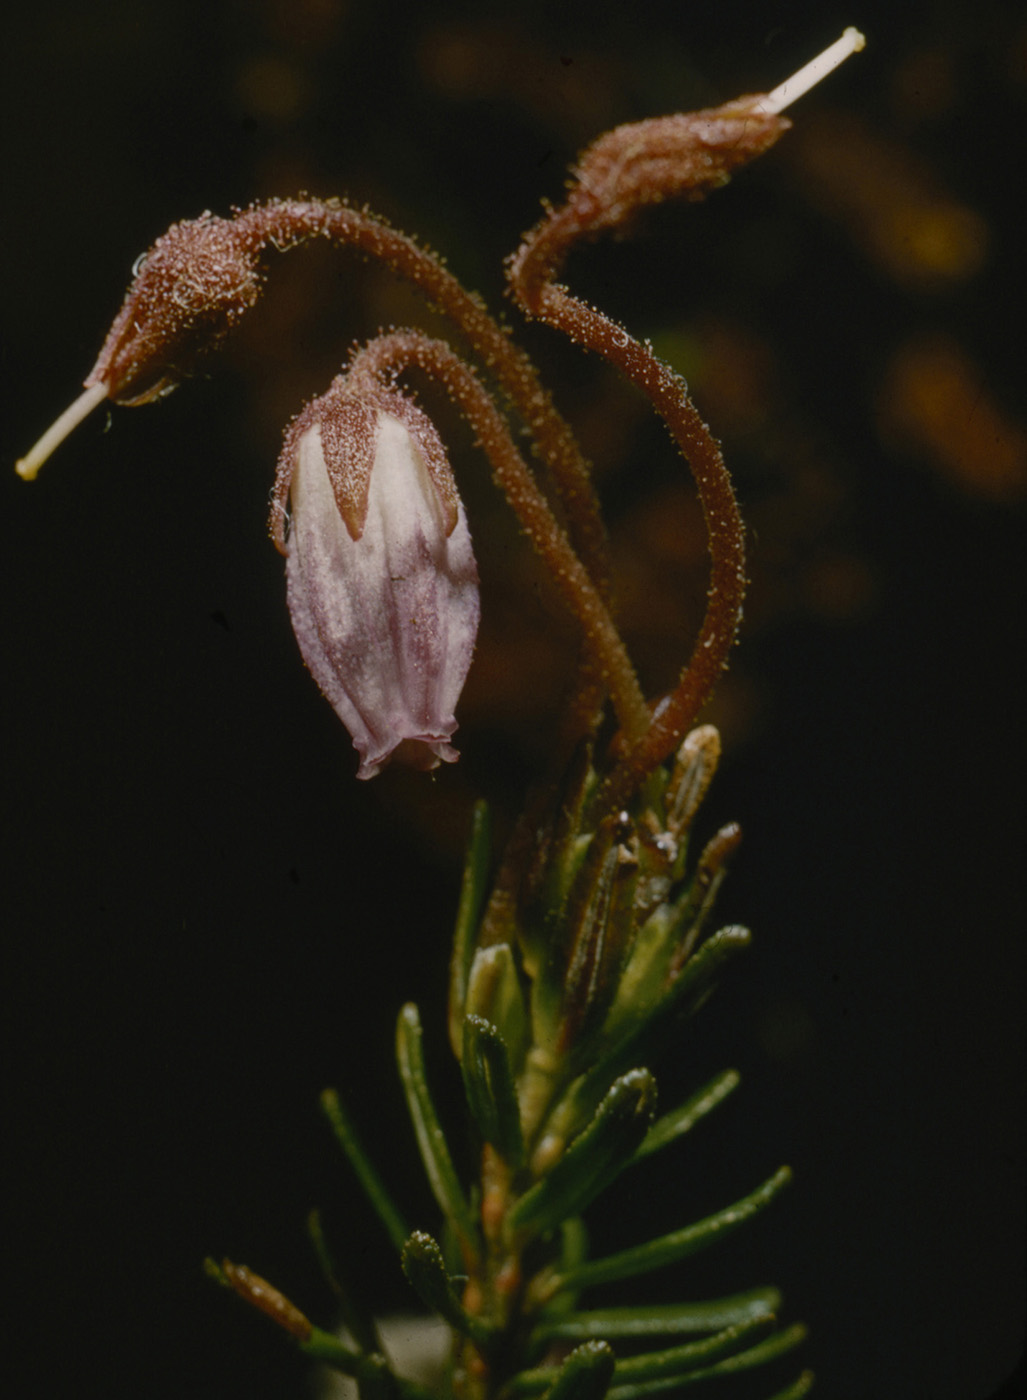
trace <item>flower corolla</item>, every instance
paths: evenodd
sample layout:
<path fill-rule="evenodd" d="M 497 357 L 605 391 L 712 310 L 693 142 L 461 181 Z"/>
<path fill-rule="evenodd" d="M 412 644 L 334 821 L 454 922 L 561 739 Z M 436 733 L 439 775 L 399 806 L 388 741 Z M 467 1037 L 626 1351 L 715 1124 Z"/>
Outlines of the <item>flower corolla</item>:
<path fill-rule="evenodd" d="M 372 778 L 391 760 L 427 770 L 459 757 L 449 741 L 457 727 L 454 712 L 473 654 L 479 616 L 478 576 L 466 517 L 443 445 L 428 417 L 409 399 L 394 389 L 362 383 L 358 389 L 341 376 L 325 396 L 313 401 L 293 423 L 286 436 L 276 482 L 272 529 L 286 553 L 288 602 L 293 627 L 307 667 L 349 731 L 360 757 L 359 778 Z M 290 522 L 285 534 L 286 497 Z"/>

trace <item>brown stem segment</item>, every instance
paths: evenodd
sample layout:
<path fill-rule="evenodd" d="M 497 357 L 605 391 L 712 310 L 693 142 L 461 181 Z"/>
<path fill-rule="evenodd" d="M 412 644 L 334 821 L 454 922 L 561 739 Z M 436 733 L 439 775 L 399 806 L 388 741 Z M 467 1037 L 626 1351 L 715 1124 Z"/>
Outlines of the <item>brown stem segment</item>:
<path fill-rule="evenodd" d="M 368 377 L 376 384 L 406 368 L 417 367 L 439 381 L 472 425 L 493 469 L 494 475 L 551 575 L 566 605 L 579 621 L 594 668 L 607 687 L 619 721 L 627 734 L 639 736 L 649 723 L 648 711 L 627 652 L 601 595 L 569 541 L 511 437 L 508 426 L 476 376 L 446 343 L 410 329 L 381 335 L 355 353 L 344 377 L 349 388 L 358 391 L 362 375 Z"/>
<path fill-rule="evenodd" d="M 785 119 L 762 110 L 759 97 L 741 99 L 720 108 L 620 127 L 601 138 L 584 154 L 566 204 L 549 214 L 528 236 L 508 267 L 511 287 L 522 308 L 608 360 L 645 393 L 664 420 L 693 471 L 706 521 L 711 559 L 709 604 L 694 650 L 674 690 L 661 701 L 645 734 L 635 741 L 607 779 L 602 805 L 613 808 L 625 802 L 641 780 L 673 750 L 695 719 L 725 666 L 740 623 L 745 586 L 744 532 L 732 486 L 720 449 L 690 400 L 684 382 L 614 321 L 578 300 L 555 280 L 571 247 L 584 236 L 623 224 L 637 208 L 677 195 L 697 199 L 728 180 L 731 170 L 767 149 L 790 125 Z"/>
<path fill-rule="evenodd" d="M 542 314 L 580 343 L 593 347 L 607 339 L 611 349 L 601 352 L 645 392 L 666 423 L 692 469 L 705 515 L 711 561 L 707 611 L 689 663 L 682 671 L 675 689 L 660 702 L 644 735 L 636 741 L 612 774 L 603 803 L 611 808 L 624 804 L 630 791 L 674 750 L 695 720 L 724 669 L 740 625 L 746 581 L 743 523 L 721 450 L 688 397 L 682 380 L 665 366 L 648 350 L 604 315 L 580 303 L 559 288 L 549 285 L 542 294 Z"/>

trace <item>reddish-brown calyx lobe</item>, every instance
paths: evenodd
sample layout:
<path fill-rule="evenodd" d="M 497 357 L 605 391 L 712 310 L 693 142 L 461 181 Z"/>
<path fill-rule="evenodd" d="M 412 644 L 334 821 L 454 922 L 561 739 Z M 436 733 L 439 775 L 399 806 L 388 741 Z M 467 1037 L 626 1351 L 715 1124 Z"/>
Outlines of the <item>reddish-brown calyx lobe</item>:
<path fill-rule="evenodd" d="M 364 530 L 379 427 L 383 414 L 399 420 L 416 440 L 442 515 L 446 536 L 452 534 L 458 520 L 459 498 L 446 451 L 431 420 L 408 396 L 388 388 L 371 375 L 342 374 L 334 380 L 327 393 L 311 401 L 292 422 L 285 436 L 273 488 L 270 526 L 273 539 L 280 552 L 286 553 L 284 528 L 289 491 L 303 437 L 316 426 L 339 513 L 352 540 L 359 540 Z"/>

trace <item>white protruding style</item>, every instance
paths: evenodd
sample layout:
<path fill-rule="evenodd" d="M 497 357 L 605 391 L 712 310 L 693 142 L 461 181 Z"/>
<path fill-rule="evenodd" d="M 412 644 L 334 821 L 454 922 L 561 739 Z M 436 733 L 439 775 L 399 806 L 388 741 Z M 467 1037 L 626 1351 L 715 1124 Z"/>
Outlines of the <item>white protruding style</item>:
<path fill-rule="evenodd" d="M 858 29 L 849 26 L 838 40 L 777 87 L 759 102 L 760 109 L 769 115 L 777 115 L 812 88 L 851 55 L 862 50 L 866 42 L 864 35 Z"/>
<path fill-rule="evenodd" d="M 28 454 L 16 463 L 16 473 L 26 480 L 33 480 L 41 467 L 56 448 L 89 413 L 108 396 L 107 385 L 101 382 L 88 386 L 82 393 L 58 418 L 41 437 Z"/>

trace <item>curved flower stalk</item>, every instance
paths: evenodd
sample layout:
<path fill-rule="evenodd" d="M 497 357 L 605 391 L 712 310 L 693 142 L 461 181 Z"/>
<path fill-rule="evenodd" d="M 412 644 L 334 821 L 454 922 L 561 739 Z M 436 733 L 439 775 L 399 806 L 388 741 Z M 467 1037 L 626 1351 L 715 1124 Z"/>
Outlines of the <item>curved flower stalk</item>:
<path fill-rule="evenodd" d="M 714 1244 L 775 1201 L 792 1174 L 780 1166 L 743 1198 L 609 1256 L 589 1258 L 583 1216 L 615 1179 L 684 1139 L 738 1086 L 738 1073 L 726 1069 L 680 1105 L 658 1113 L 653 1063 L 712 992 L 722 966 L 751 941 L 745 927 L 710 928 L 712 907 L 741 833 L 729 822 L 696 852 L 692 828 L 720 757 L 717 731 L 695 723 L 738 633 L 745 582 L 742 522 L 721 452 L 678 379 L 647 346 L 557 282 L 570 249 L 584 237 L 620 228 L 639 205 L 706 196 L 788 130 L 781 110 L 863 42 L 852 30 L 776 90 L 709 110 L 618 127 L 583 153 L 563 206 L 548 211 L 508 264 L 511 288 L 520 307 L 611 362 L 646 394 L 671 431 L 696 478 L 711 547 L 710 603 L 692 655 L 671 694 L 647 705 L 612 617 L 603 533 L 585 462 L 522 350 L 435 258 L 370 215 L 333 201 L 285 200 L 174 226 L 146 256 L 82 395 L 18 467 L 29 478 L 61 438 L 103 398 L 142 403 L 161 395 L 256 302 L 263 284 L 262 252 L 322 237 L 378 258 L 419 287 L 449 321 L 503 397 L 502 405 L 451 346 L 410 329 L 382 335 L 355 353 L 343 374 L 296 418 L 286 436 L 273 497 L 271 534 L 286 556 L 290 612 L 306 663 L 353 736 L 365 778 L 396 757 L 426 768 L 452 761 L 456 701 L 470 662 L 478 616 L 477 577 L 466 519 L 441 440 L 397 378 L 412 369 L 440 382 L 469 421 L 503 490 L 581 629 L 586 660 L 571 708 L 572 753 L 557 780 L 538 785 L 493 877 L 488 813 L 476 808 L 450 960 L 448 1036 L 460 1070 L 474 1151 L 471 1165 L 446 1139 L 426 1075 L 420 1012 L 411 1003 L 398 1015 L 396 1061 L 418 1151 L 444 1224 L 437 1237 L 407 1223 L 334 1090 L 321 1096 L 325 1114 L 414 1291 L 454 1332 L 450 1392 L 458 1399 L 637 1400 L 770 1365 L 802 1342 L 802 1325 L 779 1326 L 780 1294 L 764 1285 L 705 1302 L 596 1307 L 588 1290 L 667 1268 Z M 306 1354 L 355 1379 L 366 1400 L 426 1400 L 425 1391 L 392 1368 L 358 1290 L 344 1284 L 315 1217 L 311 1237 L 353 1343 L 343 1343 L 246 1266 L 209 1263 L 211 1275 L 279 1324 Z M 516 447 L 508 412 L 528 429 L 545 473 L 538 482 Z M 608 695 L 619 730 L 605 746 L 597 740 L 602 699 Z M 774 1391 L 773 1400 L 799 1400 L 813 1384 L 809 1371 Z"/>
<path fill-rule="evenodd" d="M 366 384 L 373 393 L 394 382 L 401 370 L 416 368 L 440 383 L 467 420 L 489 461 L 494 478 L 511 503 L 529 540 L 550 571 L 555 589 L 580 626 L 585 652 L 595 673 L 602 675 L 616 716 L 629 732 L 642 732 L 648 723 L 648 711 L 629 657 L 608 606 L 513 441 L 509 425 L 473 371 L 446 343 L 410 329 L 381 335 L 355 353 L 345 377 L 350 384 Z M 280 512 L 272 506 L 272 535 L 281 548 Z"/>

